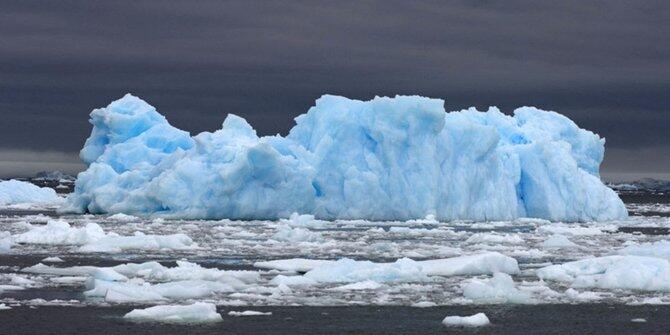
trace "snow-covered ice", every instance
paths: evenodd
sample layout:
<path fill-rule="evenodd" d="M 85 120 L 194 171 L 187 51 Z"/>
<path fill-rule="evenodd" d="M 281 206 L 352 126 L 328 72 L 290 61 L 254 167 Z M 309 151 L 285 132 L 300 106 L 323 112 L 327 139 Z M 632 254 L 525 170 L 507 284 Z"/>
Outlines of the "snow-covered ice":
<path fill-rule="evenodd" d="M 198 246 L 189 237 L 183 234 L 159 235 L 146 235 L 138 231 L 132 236 L 120 236 L 115 233 L 106 234 L 99 225 L 91 222 L 82 227 L 73 227 L 68 222 L 61 220 L 51 220 L 44 226 L 33 226 L 26 232 L 12 236 L 13 241 L 17 243 L 63 245 L 74 245 L 81 246 L 79 250 L 83 252 L 118 252 L 131 249 L 154 250 L 166 249 L 179 250 L 196 248 Z"/>
<path fill-rule="evenodd" d="M 537 270 L 537 276 L 542 279 L 569 282 L 574 288 L 583 288 L 592 287 L 606 289 L 621 289 L 651 291 L 661 291 L 670 292 L 670 262 L 664 259 L 652 257 L 632 256 L 605 256 L 585 259 L 557 265 L 553 265 Z"/>
<path fill-rule="evenodd" d="M 511 276 L 504 273 L 495 273 L 492 278 L 483 280 L 472 280 L 463 286 L 463 291 L 464 297 L 480 303 L 526 303 L 530 301 L 530 294 L 521 291 L 517 289 Z"/>
<path fill-rule="evenodd" d="M 296 118 L 296 124 L 286 137 L 272 136 L 258 137 L 255 130 L 242 118 L 229 113 L 219 131 L 202 133 L 195 136 L 173 127 L 156 109 L 137 97 L 129 94 L 107 106 L 91 112 L 92 131 L 79 155 L 89 168 L 77 176 L 75 192 L 68 197 L 66 211 L 101 213 L 151 214 L 183 218 L 227 218 L 240 219 L 289 217 L 293 212 L 311 214 L 320 219 L 358 219 L 391 220 L 421 219 L 429 215 L 438 220 L 511 220 L 522 216 L 567 221 L 613 220 L 627 217 L 626 209 L 617 195 L 599 180 L 599 166 L 604 156 L 604 139 L 559 114 L 530 107 L 516 109 L 513 116 L 507 116 L 494 107 L 485 112 L 472 109 L 446 113 L 443 100 L 415 96 L 377 97 L 367 102 L 328 95 L 322 96 L 308 112 Z"/>
<path fill-rule="evenodd" d="M 199 323 L 218 322 L 222 320 L 221 315 L 216 312 L 216 305 L 209 303 L 205 303 L 197 302 L 190 305 L 163 305 L 155 306 L 143 309 L 135 309 L 123 316 L 127 319 L 149 321 L 169 322 L 180 323 Z"/>
<path fill-rule="evenodd" d="M 447 326 L 455 326 L 474 327 L 478 327 L 485 326 L 490 324 L 488 317 L 483 313 L 478 313 L 471 316 L 448 316 L 443 319 L 442 323 Z"/>
<path fill-rule="evenodd" d="M 54 190 L 50 188 L 41 188 L 31 183 L 15 180 L 0 180 L 0 206 L 23 204 L 56 205 L 63 203 L 64 199 L 58 196 Z"/>

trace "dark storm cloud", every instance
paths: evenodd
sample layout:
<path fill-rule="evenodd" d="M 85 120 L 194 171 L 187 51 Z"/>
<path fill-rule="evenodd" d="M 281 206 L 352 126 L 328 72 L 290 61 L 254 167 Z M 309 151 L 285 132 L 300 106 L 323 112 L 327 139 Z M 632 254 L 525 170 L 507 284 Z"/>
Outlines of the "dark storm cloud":
<path fill-rule="evenodd" d="M 445 98 L 447 110 L 495 105 L 507 112 L 526 104 L 565 113 L 581 125 L 607 137 L 608 147 L 617 150 L 605 167 L 619 171 L 667 171 L 667 161 L 655 158 L 670 151 L 668 109 L 670 105 L 670 5 L 666 2 L 593 2 L 579 1 L 545 2 L 497 1 L 456 2 L 360 1 L 352 2 L 152 1 L 0 2 L 0 149 L 77 152 L 90 130 L 86 114 L 131 91 L 157 107 L 176 126 L 194 132 L 217 129 L 227 113 L 235 113 L 248 119 L 262 134 L 284 133 L 293 125 L 292 117 L 304 112 L 324 92 L 368 99 L 376 95 L 417 94 Z M 650 159 L 642 163 L 629 161 L 625 152 L 637 152 L 644 149 Z"/>

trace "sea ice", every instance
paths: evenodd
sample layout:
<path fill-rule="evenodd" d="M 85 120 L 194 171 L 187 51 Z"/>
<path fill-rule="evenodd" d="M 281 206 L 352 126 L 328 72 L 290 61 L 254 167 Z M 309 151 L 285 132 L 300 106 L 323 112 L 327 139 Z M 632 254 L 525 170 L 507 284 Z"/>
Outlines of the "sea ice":
<path fill-rule="evenodd" d="M 304 277 L 320 283 L 353 283 L 370 280 L 378 282 L 400 282 L 423 281 L 428 280 L 428 276 L 447 276 L 491 274 L 498 272 L 514 274 L 519 272 L 518 262 L 514 259 L 496 252 L 489 252 L 478 254 L 441 259 L 417 261 L 407 258 L 400 259 L 393 263 L 376 263 L 369 261 L 357 261 L 345 258 L 334 261 L 325 260 L 291 259 L 260 262 L 255 263 L 254 266 L 262 268 L 296 272 L 306 272 Z"/>
<path fill-rule="evenodd" d="M 193 136 L 174 127 L 150 105 L 129 94 L 107 106 L 91 112 L 92 131 L 79 155 L 89 168 L 78 175 L 74 193 L 69 196 L 64 211 L 144 215 L 151 214 L 184 218 L 286 218 L 294 212 L 311 214 L 320 219 L 408 220 L 428 217 L 440 220 L 510 220 L 521 217 L 532 217 L 558 221 L 584 221 L 622 219 L 628 214 L 617 195 L 600 181 L 598 169 L 604 154 L 604 139 L 578 126 L 563 115 L 525 106 L 514 111 L 514 116 L 507 116 L 494 107 L 485 112 L 470 109 L 446 114 L 443 100 L 415 96 L 377 97 L 368 102 L 324 94 L 307 113 L 296 118 L 296 124 L 286 137 L 272 136 L 258 137 L 255 130 L 243 119 L 230 113 L 219 130 Z"/>
<path fill-rule="evenodd" d="M 51 220 L 44 226 L 31 226 L 27 232 L 12 236 L 15 243 L 60 245 L 79 245 L 82 252 L 105 252 L 112 253 L 130 249 L 147 250 L 158 250 L 162 249 L 181 250 L 198 248 L 196 244 L 187 236 L 183 234 L 161 235 L 146 235 L 138 231 L 132 236 L 121 236 L 114 233 L 106 234 L 99 225 L 91 222 L 82 227 L 74 227 L 62 220 Z"/>
<path fill-rule="evenodd" d="M 216 305 L 209 303 L 196 302 L 190 305 L 162 305 L 141 309 L 135 309 L 125 315 L 124 318 L 136 320 L 167 322 L 182 323 L 200 323 L 217 322 L 222 320 L 221 315 L 216 312 Z"/>
<path fill-rule="evenodd" d="M 542 279 L 569 282 L 573 288 L 585 288 L 590 287 L 606 289 L 620 289 L 670 292 L 670 262 L 664 259 L 652 257 L 632 256 L 604 256 L 591 258 L 544 267 L 536 271 L 537 276 Z"/>
<path fill-rule="evenodd" d="M 0 254 L 2 253 L 6 253 L 10 251 L 13 243 L 12 240 L 10 232 L 0 231 Z"/>
<path fill-rule="evenodd" d="M 50 188 L 41 188 L 31 183 L 14 180 L 10 180 L 4 181 L 0 180 L 0 206 L 22 204 L 57 205 L 63 203 L 64 199 L 58 196 L 54 190 Z"/>
<path fill-rule="evenodd" d="M 293 243 L 300 242 L 317 242 L 323 240 L 323 238 L 321 234 L 317 232 L 313 232 L 303 228 L 294 228 L 290 226 L 286 225 L 287 226 L 281 226 L 272 237 L 273 240 L 284 242 L 289 242 Z"/>
<path fill-rule="evenodd" d="M 481 280 L 475 279 L 470 281 L 463 286 L 463 291 L 464 297 L 479 303 L 528 303 L 530 300 L 530 294 L 517 289 L 512 278 L 508 274 L 502 273 L 495 273 L 491 279 Z"/>
<path fill-rule="evenodd" d="M 488 317 L 483 313 L 478 313 L 471 316 L 462 317 L 464 316 L 448 316 L 443 319 L 442 323 L 447 326 L 455 326 L 476 327 L 485 326 L 490 324 Z"/>
<path fill-rule="evenodd" d="M 563 235 L 556 234 L 549 237 L 549 238 L 542 242 L 541 247 L 551 249 L 554 248 L 558 249 L 563 248 L 569 248 L 577 246 L 576 244 Z"/>
<path fill-rule="evenodd" d="M 618 250 L 618 254 L 625 255 L 646 256 L 663 258 L 670 261 L 670 241 L 666 240 L 662 240 L 651 243 L 646 243 L 638 245 L 631 245 L 624 248 L 620 250 Z"/>

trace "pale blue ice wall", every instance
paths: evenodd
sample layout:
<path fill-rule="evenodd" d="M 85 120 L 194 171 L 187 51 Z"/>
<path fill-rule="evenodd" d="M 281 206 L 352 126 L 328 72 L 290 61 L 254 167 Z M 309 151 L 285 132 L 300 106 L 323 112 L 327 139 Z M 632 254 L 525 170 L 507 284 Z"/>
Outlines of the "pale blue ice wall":
<path fill-rule="evenodd" d="M 242 118 L 229 114 L 219 131 L 194 136 L 173 127 L 151 106 L 137 97 L 127 96 L 91 113 L 92 133 L 81 152 L 81 158 L 90 165 L 77 179 L 75 191 L 68 199 L 67 210 L 100 213 L 156 214 L 187 218 L 274 218 L 288 216 L 291 212 L 310 213 L 325 219 L 347 218 L 382 220 L 402 220 L 433 215 L 442 220 L 503 220 L 525 217 L 570 221 L 608 220 L 627 217 L 625 207 L 616 194 L 600 182 L 598 171 L 604 152 L 604 139 L 579 127 L 563 115 L 527 107 L 517 109 L 512 118 L 494 108 L 482 113 L 474 109 L 445 113 L 442 100 L 415 96 L 379 97 L 369 101 L 359 101 L 325 94 L 307 113 L 296 118 L 297 124 L 286 137 L 274 136 L 258 137 L 254 129 Z"/>

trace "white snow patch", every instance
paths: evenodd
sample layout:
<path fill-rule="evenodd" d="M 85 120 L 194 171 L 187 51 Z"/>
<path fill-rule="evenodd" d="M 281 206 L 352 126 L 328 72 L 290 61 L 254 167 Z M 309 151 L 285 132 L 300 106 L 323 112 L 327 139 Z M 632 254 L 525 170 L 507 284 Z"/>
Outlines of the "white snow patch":
<path fill-rule="evenodd" d="M 448 316 L 443 319 L 442 323 L 447 326 L 455 326 L 474 327 L 478 327 L 485 326 L 490 324 L 488 317 L 483 313 L 478 313 L 471 316 Z"/>
<path fill-rule="evenodd" d="M 463 286 L 463 293 L 465 298 L 470 299 L 479 303 L 529 303 L 531 298 L 528 293 L 517 289 L 512 278 L 508 274 L 502 273 L 495 273 L 491 279 L 480 280 L 474 279 Z"/>
<path fill-rule="evenodd" d="M 602 257 L 590 258 L 542 268 L 536 271 L 537 276 L 542 279 L 569 282 L 573 288 L 581 288 L 592 287 L 606 289 L 621 289 L 670 292 L 670 262 L 660 258 L 636 256 L 606 256 Z"/>
<path fill-rule="evenodd" d="M 218 322 L 222 320 L 221 315 L 216 312 L 216 305 L 209 303 L 196 302 L 190 305 L 164 305 L 151 307 L 143 309 L 135 309 L 125 315 L 124 318 L 137 320 L 183 323 L 201 323 Z"/>

